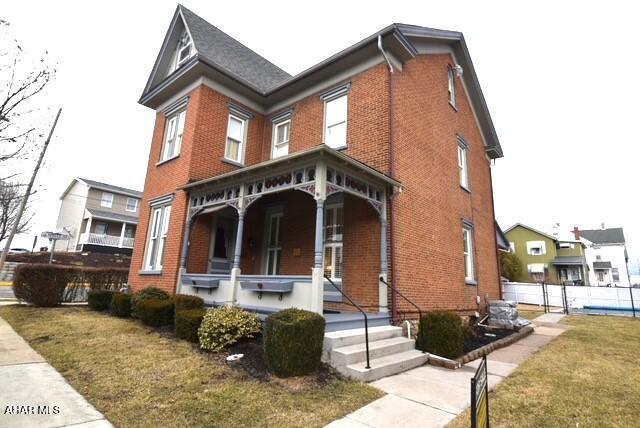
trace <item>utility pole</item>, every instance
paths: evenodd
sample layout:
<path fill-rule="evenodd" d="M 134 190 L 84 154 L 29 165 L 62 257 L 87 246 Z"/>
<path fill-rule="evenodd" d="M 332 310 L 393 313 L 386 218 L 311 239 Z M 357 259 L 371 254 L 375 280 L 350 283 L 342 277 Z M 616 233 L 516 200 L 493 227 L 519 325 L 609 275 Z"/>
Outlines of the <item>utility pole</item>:
<path fill-rule="evenodd" d="M 41 166 L 45 154 L 51 139 L 61 113 L 61 108 L 59 108 L 47 138 L 44 143 L 43 147 L 32 175 L 30 181 L 24 194 L 13 224 L 12 225 L 10 232 L 5 244 L 4 250 L 0 256 L 0 270 L 2 270 L 13 239 L 15 235 L 29 197 L 38 172 Z"/>

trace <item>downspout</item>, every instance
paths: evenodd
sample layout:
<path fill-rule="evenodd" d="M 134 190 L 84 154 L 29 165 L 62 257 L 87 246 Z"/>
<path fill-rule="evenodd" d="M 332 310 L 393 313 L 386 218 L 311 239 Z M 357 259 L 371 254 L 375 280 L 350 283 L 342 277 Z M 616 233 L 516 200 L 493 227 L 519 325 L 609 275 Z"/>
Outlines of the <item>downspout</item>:
<path fill-rule="evenodd" d="M 389 173 L 391 177 L 395 177 L 394 158 L 393 142 L 394 138 L 393 115 L 394 110 L 393 95 L 394 68 L 387 54 L 382 47 L 382 37 L 379 33 L 378 38 L 378 48 L 387 63 L 389 71 L 389 84 L 388 88 L 389 104 Z M 391 264 L 391 282 L 395 287 L 397 283 L 397 267 L 395 254 L 396 254 L 395 248 L 396 244 L 393 212 L 394 212 L 394 194 L 393 189 L 388 200 L 389 204 L 388 221 L 388 231 L 390 238 L 389 252 Z M 397 306 L 395 293 L 391 292 L 391 316 L 392 320 L 396 318 L 397 312 Z"/>
<path fill-rule="evenodd" d="M 498 286 L 499 284 L 498 290 L 499 292 L 498 297 L 501 301 L 503 297 L 502 288 L 503 284 L 502 283 L 502 272 L 500 257 L 500 252 L 498 249 L 497 236 L 497 231 L 495 228 L 497 223 L 495 217 L 495 210 L 493 188 L 491 164 L 489 169 L 490 187 L 492 208 L 494 223 L 494 234 L 495 240 L 496 256 L 498 276 Z"/>

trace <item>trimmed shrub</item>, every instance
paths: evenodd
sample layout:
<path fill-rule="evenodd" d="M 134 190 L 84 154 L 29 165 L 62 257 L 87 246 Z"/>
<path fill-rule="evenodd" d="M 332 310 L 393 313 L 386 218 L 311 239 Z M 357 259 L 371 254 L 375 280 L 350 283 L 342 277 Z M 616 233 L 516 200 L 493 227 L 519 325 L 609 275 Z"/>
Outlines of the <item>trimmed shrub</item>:
<path fill-rule="evenodd" d="M 158 327 L 172 324 L 174 319 L 174 303 L 172 299 L 150 299 L 141 301 L 137 305 L 137 312 L 139 317 L 143 323 L 149 326 Z"/>
<path fill-rule="evenodd" d="M 202 321 L 198 334 L 201 348 L 209 351 L 218 352 L 244 338 L 252 338 L 260 332 L 261 327 L 259 319 L 257 315 L 232 306 L 224 306 L 220 308 L 207 311 Z"/>
<path fill-rule="evenodd" d="M 269 316 L 266 321 L 264 335 L 264 347 L 269 369 L 278 376 L 284 377 L 306 375 L 317 369 L 321 361 L 325 324 L 324 318 L 318 314 L 294 308 L 281 311 Z"/>
<path fill-rule="evenodd" d="M 463 353 L 464 340 L 462 319 L 454 312 L 434 311 L 423 315 L 420 321 L 417 336 L 416 348 L 445 358 L 454 359 L 460 357 Z"/>
<path fill-rule="evenodd" d="M 111 310 L 112 314 L 118 317 L 126 318 L 131 316 L 131 294 L 117 292 L 113 293 L 111 303 Z"/>
<path fill-rule="evenodd" d="M 14 272 L 13 283 L 13 290 L 15 297 L 39 307 L 54 307 L 58 305 L 62 302 L 65 289 L 71 276 L 72 268 L 53 265 L 33 264 L 18 265 Z"/>
<path fill-rule="evenodd" d="M 92 290 L 88 292 L 87 301 L 90 308 L 97 311 L 101 311 L 109 309 L 114 291 L 108 290 Z"/>
<path fill-rule="evenodd" d="M 138 311 L 138 307 L 140 303 L 148 300 L 166 300 L 171 298 L 168 293 L 161 289 L 156 287 L 148 287 L 134 293 L 131 300 L 132 306 L 132 316 L 139 317 Z"/>
<path fill-rule="evenodd" d="M 175 333 L 178 338 L 196 343 L 198 342 L 198 331 L 206 312 L 203 308 L 198 309 L 193 309 L 176 311 L 175 318 Z"/>
<path fill-rule="evenodd" d="M 175 307 L 176 313 L 183 310 L 200 309 L 204 309 L 204 300 L 201 298 L 196 296 L 180 294 L 176 294 L 174 298 Z"/>

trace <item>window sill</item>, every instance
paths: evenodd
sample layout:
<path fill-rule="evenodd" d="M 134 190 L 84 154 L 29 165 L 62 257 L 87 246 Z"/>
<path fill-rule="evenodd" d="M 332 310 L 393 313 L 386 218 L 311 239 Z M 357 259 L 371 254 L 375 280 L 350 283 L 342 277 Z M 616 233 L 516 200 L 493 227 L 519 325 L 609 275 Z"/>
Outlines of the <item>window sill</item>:
<path fill-rule="evenodd" d="M 153 271 L 147 270 L 141 270 L 137 273 L 140 275 L 162 275 L 162 270 Z"/>
<path fill-rule="evenodd" d="M 455 105 L 449 101 L 450 102 L 448 102 L 452 109 L 456 112 L 458 112 L 458 110 L 456 106 L 457 105 Z"/>
<path fill-rule="evenodd" d="M 162 160 L 156 163 L 156 166 L 159 166 L 167 163 L 180 157 L 179 153 L 178 155 L 172 157 L 167 159 Z"/>
<path fill-rule="evenodd" d="M 244 164 L 234 160 L 224 157 L 220 159 L 222 162 L 235 166 L 244 168 L 245 166 Z"/>
<path fill-rule="evenodd" d="M 460 188 L 464 190 L 465 192 L 470 193 L 471 193 L 471 191 L 467 186 L 461 185 L 460 184 Z"/>
<path fill-rule="evenodd" d="M 478 285 L 477 281 L 473 280 L 466 279 L 465 281 L 465 285 L 472 286 L 476 286 Z"/>

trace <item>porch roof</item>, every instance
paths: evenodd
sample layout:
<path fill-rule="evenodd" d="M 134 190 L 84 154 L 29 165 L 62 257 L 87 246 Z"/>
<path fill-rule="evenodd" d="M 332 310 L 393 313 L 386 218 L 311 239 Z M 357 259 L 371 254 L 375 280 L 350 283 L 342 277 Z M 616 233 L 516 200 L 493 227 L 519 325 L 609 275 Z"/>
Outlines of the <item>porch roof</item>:
<path fill-rule="evenodd" d="M 554 266 L 555 265 L 583 265 L 584 261 L 583 257 L 579 256 L 557 256 L 553 261 Z"/>
<path fill-rule="evenodd" d="M 393 178 L 341 152 L 322 144 L 306 150 L 298 151 L 282 157 L 266 161 L 213 177 L 189 183 L 178 188 L 184 190 L 189 190 L 198 187 L 214 184 L 218 184 L 231 181 L 235 181 L 241 178 L 259 174 L 283 165 L 297 163 L 324 158 L 333 160 L 339 163 L 348 165 L 384 183 L 392 186 L 401 187 L 401 183 Z"/>
<path fill-rule="evenodd" d="M 109 212 L 100 210 L 92 209 L 87 208 L 86 210 L 91 217 L 97 219 L 134 224 L 138 224 L 138 219 L 136 216 L 132 216 L 114 213 Z"/>
<path fill-rule="evenodd" d="M 611 269 L 612 267 L 612 265 L 610 261 L 594 261 L 593 264 L 594 269 Z"/>

